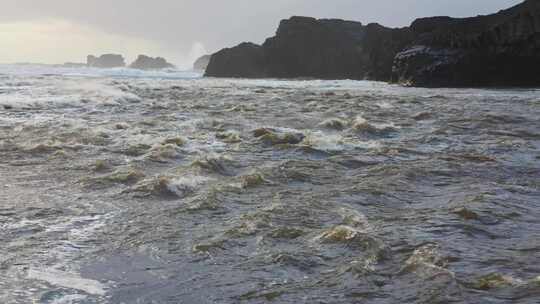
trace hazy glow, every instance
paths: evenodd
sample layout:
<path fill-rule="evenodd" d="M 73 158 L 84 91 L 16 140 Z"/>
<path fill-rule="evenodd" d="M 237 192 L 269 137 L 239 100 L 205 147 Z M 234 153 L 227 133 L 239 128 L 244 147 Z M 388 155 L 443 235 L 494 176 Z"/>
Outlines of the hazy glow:
<path fill-rule="evenodd" d="M 28 22 L 17 22 L 0 24 L 0 40 L 2 44 L 0 51 L 0 59 L 2 63 L 25 62 L 43 62 L 54 63 L 75 62 L 84 62 L 88 54 L 118 53 L 124 55 L 128 63 L 135 59 L 138 54 L 147 54 L 153 56 L 162 56 L 181 67 L 187 68 L 200 56 L 207 52 L 201 43 L 195 43 L 189 53 L 184 55 L 171 52 L 157 42 L 128 36 L 109 33 L 93 28 L 76 24 L 62 20 L 43 20 Z"/>

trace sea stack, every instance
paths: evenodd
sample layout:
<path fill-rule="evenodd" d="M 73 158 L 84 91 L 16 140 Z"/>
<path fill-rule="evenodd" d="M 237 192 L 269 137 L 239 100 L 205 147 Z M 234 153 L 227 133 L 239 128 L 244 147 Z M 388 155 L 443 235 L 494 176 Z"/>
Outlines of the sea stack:
<path fill-rule="evenodd" d="M 91 55 L 87 56 L 87 67 L 106 68 L 110 68 L 125 67 L 125 61 L 123 56 L 122 55 L 112 54 L 105 54 L 98 57 Z"/>
<path fill-rule="evenodd" d="M 129 67 L 134 69 L 147 70 L 156 70 L 170 68 L 174 68 L 176 67 L 172 64 L 166 61 L 164 58 L 160 57 L 153 58 L 145 55 L 139 55 L 138 57 Z"/>

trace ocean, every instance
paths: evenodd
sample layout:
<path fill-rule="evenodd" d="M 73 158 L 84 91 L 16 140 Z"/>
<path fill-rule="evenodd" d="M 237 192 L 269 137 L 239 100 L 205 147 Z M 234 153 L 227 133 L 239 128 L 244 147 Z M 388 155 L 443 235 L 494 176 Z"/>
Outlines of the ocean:
<path fill-rule="evenodd" d="M 0 65 L 0 303 L 373 303 L 539 303 L 540 293 L 540 89 L 439 89 L 407 88 L 379 82 L 351 81 L 204 78 L 197 72 L 172 70 L 145 72 L 123 69 L 76 69 L 26 65 Z"/>

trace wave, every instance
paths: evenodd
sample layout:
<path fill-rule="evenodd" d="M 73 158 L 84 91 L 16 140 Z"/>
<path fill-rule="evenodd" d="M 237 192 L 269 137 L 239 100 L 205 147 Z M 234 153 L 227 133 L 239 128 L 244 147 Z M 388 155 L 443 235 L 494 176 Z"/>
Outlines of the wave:
<path fill-rule="evenodd" d="M 106 69 L 83 67 L 68 67 L 49 65 L 42 65 L 38 64 L 26 65 L 0 64 L 0 74 L 4 74 L 18 76 L 57 76 L 80 77 L 102 77 L 125 78 L 148 78 L 171 79 L 197 79 L 202 77 L 202 73 L 197 71 L 171 69 L 155 70 L 147 71 L 128 68 L 118 68 Z"/>

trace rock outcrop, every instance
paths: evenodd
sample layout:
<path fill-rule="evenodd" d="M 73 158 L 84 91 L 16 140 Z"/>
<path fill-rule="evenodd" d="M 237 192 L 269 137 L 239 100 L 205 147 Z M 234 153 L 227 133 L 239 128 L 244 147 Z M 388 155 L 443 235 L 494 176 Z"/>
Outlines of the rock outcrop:
<path fill-rule="evenodd" d="M 268 77 L 268 75 L 265 71 L 266 65 L 263 47 L 252 43 L 243 43 L 235 47 L 224 49 L 212 55 L 204 76 L 217 77 L 230 77 L 253 78 L 261 78 Z"/>
<path fill-rule="evenodd" d="M 164 58 L 160 57 L 153 58 L 145 55 L 139 55 L 138 57 L 129 67 L 134 69 L 147 70 L 156 70 L 170 68 L 174 68 L 176 67 L 172 64 L 167 62 Z"/>
<path fill-rule="evenodd" d="M 409 85 L 420 86 L 536 86 L 540 85 L 540 23 L 540 0 L 528 0 L 521 4 L 493 15 L 464 18 L 439 17 L 418 19 L 410 26 L 416 37 L 414 44 L 396 55 L 393 71 L 393 81 Z"/>
<path fill-rule="evenodd" d="M 303 17 L 295 17 L 282 21 L 275 37 L 267 39 L 263 46 L 265 53 L 266 72 L 269 76 L 290 78 L 305 77 L 328 79 L 371 79 L 384 80 L 389 78 L 394 55 L 409 43 L 412 37 L 407 29 L 390 29 L 377 24 L 370 24 L 365 26 L 358 22 L 330 19 L 318 19 Z"/>
<path fill-rule="evenodd" d="M 199 58 L 194 62 L 193 69 L 197 71 L 205 71 L 209 63 L 211 56 L 212 55 L 204 55 Z"/>
<path fill-rule="evenodd" d="M 275 36 L 266 40 L 262 46 L 247 43 L 212 54 L 205 76 L 258 78 L 262 77 L 340 79 L 365 79 L 398 82 L 402 84 L 416 86 L 531 86 L 540 85 L 540 75 L 537 71 L 540 66 L 540 0 L 528 0 L 516 6 L 492 15 L 467 18 L 436 17 L 417 19 L 410 27 L 394 29 L 375 24 L 362 25 L 358 22 L 330 19 L 317 19 L 306 17 L 293 17 L 281 22 Z"/>
<path fill-rule="evenodd" d="M 365 26 L 358 22 L 340 20 L 336 19 L 319 19 L 304 17 L 293 17 L 282 21 L 275 36 L 266 40 L 262 46 L 249 43 L 244 43 L 236 47 L 223 50 L 213 55 L 206 71 L 206 76 L 225 77 L 264 77 L 295 78 L 302 77 L 328 79 L 371 79 L 384 80 L 390 78 L 394 55 L 412 40 L 412 35 L 408 29 L 390 29 L 377 24 L 370 24 Z"/>
<path fill-rule="evenodd" d="M 125 67 L 125 61 L 122 55 L 112 54 L 105 54 L 98 57 L 97 57 L 93 55 L 89 55 L 87 58 L 87 66 L 89 67 L 104 68 L 110 68 Z"/>

